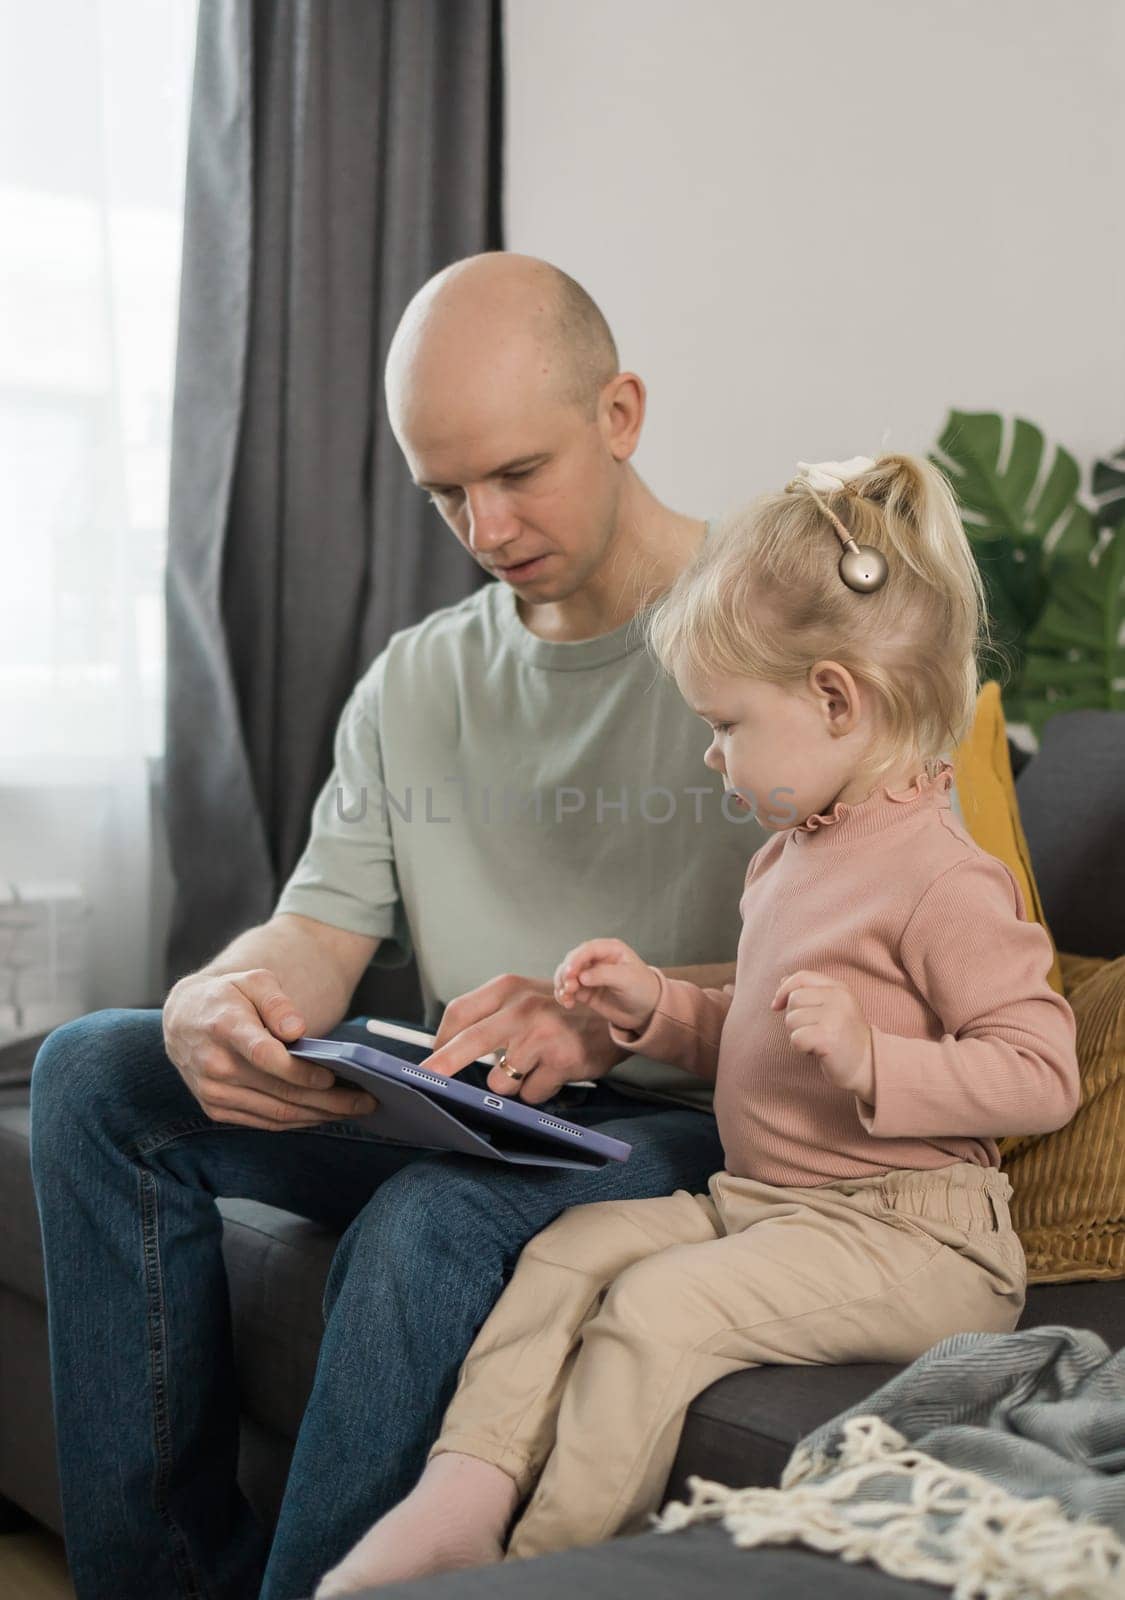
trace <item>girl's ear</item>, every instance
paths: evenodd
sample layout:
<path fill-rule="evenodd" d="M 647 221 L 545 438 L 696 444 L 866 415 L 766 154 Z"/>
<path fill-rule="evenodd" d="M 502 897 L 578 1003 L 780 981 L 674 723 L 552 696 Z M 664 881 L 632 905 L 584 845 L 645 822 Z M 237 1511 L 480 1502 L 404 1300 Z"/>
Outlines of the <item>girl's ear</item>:
<path fill-rule="evenodd" d="M 827 731 L 835 738 L 854 732 L 860 721 L 861 709 L 858 685 L 848 670 L 835 662 L 825 661 L 816 664 L 810 674 L 810 687 L 815 695 Z"/>

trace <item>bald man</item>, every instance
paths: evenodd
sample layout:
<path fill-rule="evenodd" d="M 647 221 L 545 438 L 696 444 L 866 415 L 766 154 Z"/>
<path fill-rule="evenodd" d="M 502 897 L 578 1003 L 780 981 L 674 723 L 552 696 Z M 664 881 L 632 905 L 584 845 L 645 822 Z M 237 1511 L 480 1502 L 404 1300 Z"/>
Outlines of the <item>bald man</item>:
<path fill-rule="evenodd" d="M 393 637 L 356 686 L 338 722 L 334 769 L 315 806 L 308 845 L 267 923 L 243 934 L 203 970 L 178 982 L 161 1011 L 102 1011 L 55 1031 L 42 1047 L 33 1076 L 32 1161 L 44 1239 L 60 1472 L 70 1566 L 81 1600 L 190 1597 L 303 1597 L 419 1475 L 465 1354 L 527 1240 L 573 1203 L 698 1190 L 722 1163 L 707 1086 L 670 1066 L 621 1053 L 595 1014 L 556 1006 L 549 979 L 566 950 L 591 935 L 620 935 L 669 972 L 714 986 L 732 980 L 745 864 L 765 835 L 702 765 L 709 735 L 647 655 L 638 619 L 707 537 L 707 524 L 662 505 L 631 467 L 646 409 L 642 380 L 622 370 L 605 318 L 577 283 L 541 261 L 495 253 L 455 264 L 424 286 L 403 315 L 386 364 L 388 413 L 409 468 L 457 538 L 497 581 Z M 430 1023 L 439 1029 L 433 1068 L 453 1074 L 491 1050 L 507 1052 L 487 1084 L 630 1142 L 631 1159 L 598 1172 L 506 1167 L 486 1160 L 414 1151 L 380 1141 L 374 1102 L 285 1049 L 299 1035 L 363 1036 L 346 1018 L 356 982 L 369 963 L 400 963 L 414 948 Z M 329 1272 L 320 1356 L 272 1543 L 265 1540 L 235 1482 L 240 1422 L 216 1196 L 245 1196 L 315 1219 L 344 1234 Z"/>

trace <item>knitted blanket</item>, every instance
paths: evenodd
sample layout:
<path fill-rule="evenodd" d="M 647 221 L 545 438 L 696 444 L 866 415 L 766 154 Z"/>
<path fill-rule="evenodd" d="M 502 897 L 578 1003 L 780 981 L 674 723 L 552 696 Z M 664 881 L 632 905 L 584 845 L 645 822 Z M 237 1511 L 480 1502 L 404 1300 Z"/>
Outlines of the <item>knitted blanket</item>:
<path fill-rule="evenodd" d="M 1125 1600 L 1125 1349 L 1114 1354 L 1094 1332 L 1048 1325 L 1008 1334 L 961 1334 L 942 1340 L 867 1399 L 819 1427 L 797 1444 L 777 1489 L 734 1488 L 690 1478 L 691 1502 L 667 1504 L 655 1526 L 664 1533 L 704 1520 L 720 1520 L 740 1546 L 797 1542 L 852 1562 L 867 1561 L 898 1577 L 951 1587 L 954 1600 Z"/>

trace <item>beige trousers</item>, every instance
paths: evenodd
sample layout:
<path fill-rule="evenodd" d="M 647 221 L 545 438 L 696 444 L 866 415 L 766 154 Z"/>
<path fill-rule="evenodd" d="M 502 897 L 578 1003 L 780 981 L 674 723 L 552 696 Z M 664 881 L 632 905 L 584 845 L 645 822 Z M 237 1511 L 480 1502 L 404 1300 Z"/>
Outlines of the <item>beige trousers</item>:
<path fill-rule="evenodd" d="M 1011 1184 L 1000 1171 L 960 1161 L 935 1171 L 908 1170 L 809 1187 L 779 1187 L 721 1172 L 710 1178 L 707 1196 L 678 1191 L 668 1197 L 584 1205 L 567 1211 L 525 1246 L 513 1277 L 470 1349 L 432 1454 L 454 1450 L 490 1461 L 512 1476 L 525 1503 L 511 1534 L 507 1557 L 524 1558 L 643 1529 L 660 1504 L 688 1406 L 699 1393 L 727 1374 L 759 1364 L 908 1363 L 945 1336 L 966 1331 L 1012 1332 L 1024 1305 L 1027 1265 L 1008 1213 Z"/>

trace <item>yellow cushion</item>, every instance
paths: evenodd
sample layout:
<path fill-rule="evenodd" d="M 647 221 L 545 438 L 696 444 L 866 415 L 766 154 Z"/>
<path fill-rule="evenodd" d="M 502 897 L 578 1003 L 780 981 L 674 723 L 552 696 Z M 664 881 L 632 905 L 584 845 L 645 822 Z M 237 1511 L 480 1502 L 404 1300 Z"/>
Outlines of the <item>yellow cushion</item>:
<path fill-rule="evenodd" d="M 1054 951 L 1048 982 L 1069 1001 L 1076 1018 L 1076 1047 L 1082 1086 L 1081 1105 L 1068 1126 L 1045 1135 L 1015 1136 L 999 1141 L 1001 1163 L 1012 1184 L 1011 1217 L 1027 1257 L 1029 1282 L 1050 1282 L 1125 1277 L 1125 957 L 1110 962 Z M 976 844 L 1008 865 L 1021 888 L 1027 916 L 1047 926 L 1018 809 L 999 686 L 993 681 L 982 686 L 971 731 L 951 756 L 964 825 Z"/>
<path fill-rule="evenodd" d="M 1010 761 L 999 684 L 989 681 L 980 690 L 973 727 L 952 755 L 958 801 L 966 831 L 983 850 L 1001 860 L 1013 873 L 1022 890 L 1027 917 L 1040 923 L 1050 936 L 1033 873 L 1030 854 L 1020 820 Z M 1055 951 L 1047 981 L 1058 994 L 1065 993 L 1058 955 Z"/>
<path fill-rule="evenodd" d="M 1066 955 L 1061 958 L 1067 998 L 1075 1015 L 1082 1094 L 1080 1107 L 1068 1125 L 1048 1134 L 1017 1137 L 1001 1142 L 1002 1165 L 1014 1188 L 1010 1214 L 1027 1256 L 1029 1281 L 1048 1282 L 1125 1277 L 1125 956 L 1111 961 Z"/>

